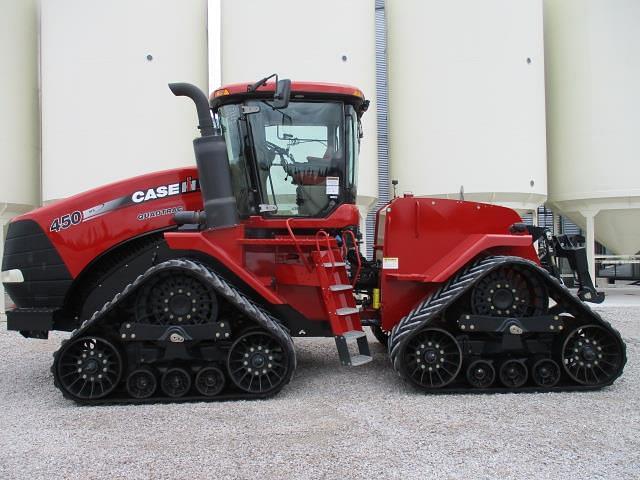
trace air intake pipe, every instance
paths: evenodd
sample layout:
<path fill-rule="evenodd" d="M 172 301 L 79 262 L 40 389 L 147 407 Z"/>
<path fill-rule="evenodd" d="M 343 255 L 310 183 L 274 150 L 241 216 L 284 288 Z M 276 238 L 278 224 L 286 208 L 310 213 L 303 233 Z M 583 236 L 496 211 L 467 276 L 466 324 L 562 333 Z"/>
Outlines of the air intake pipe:
<path fill-rule="evenodd" d="M 217 228 L 233 226 L 239 223 L 236 202 L 233 193 L 226 146 L 222 135 L 214 127 L 207 98 L 205 94 L 196 86 L 186 83 L 171 83 L 168 88 L 177 96 L 185 96 L 191 99 L 196 107 L 201 135 L 193 140 L 194 150 L 205 214 L 204 223 L 207 228 Z"/>

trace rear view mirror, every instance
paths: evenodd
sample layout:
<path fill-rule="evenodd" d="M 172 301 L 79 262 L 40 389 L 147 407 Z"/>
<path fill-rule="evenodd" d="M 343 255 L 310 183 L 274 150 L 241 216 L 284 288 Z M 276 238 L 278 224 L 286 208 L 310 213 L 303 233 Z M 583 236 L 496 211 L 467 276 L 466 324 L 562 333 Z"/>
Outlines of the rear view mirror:
<path fill-rule="evenodd" d="M 284 79 L 282 80 L 278 80 L 276 87 L 276 91 L 274 95 L 273 107 L 277 109 L 286 108 L 288 105 L 290 99 L 291 87 L 291 79 Z"/>

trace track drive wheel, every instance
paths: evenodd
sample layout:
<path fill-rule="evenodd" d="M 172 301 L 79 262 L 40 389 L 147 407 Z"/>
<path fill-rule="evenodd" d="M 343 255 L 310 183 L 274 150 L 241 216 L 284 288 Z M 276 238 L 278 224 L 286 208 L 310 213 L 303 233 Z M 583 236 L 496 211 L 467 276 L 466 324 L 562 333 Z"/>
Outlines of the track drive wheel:
<path fill-rule="evenodd" d="M 117 386 L 122 376 L 123 367 L 121 354 L 113 344 L 104 338 L 95 336 L 86 336 L 75 339 L 69 340 L 56 355 L 56 363 L 53 370 L 56 382 L 65 393 L 77 400 L 92 400 L 102 398 L 110 394 Z"/>
<path fill-rule="evenodd" d="M 523 317 L 541 315 L 546 313 L 548 306 L 548 293 L 541 279 L 528 269 L 515 265 L 506 265 L 491 272 L 481 279 L 473 289 L 471 297 L 471 307 L 474 314 L 511 317 Z"/>
<path fill-rule="evenodd" d="M 229 351 L 227 362 L 228 371 L 231 379 L 236 386 L 246 392 L 260 394 L 268 393 L 283 385 L 289 378 L 291 365 L 286 350 L 277 338 L 267 331 L 263 330 L 253 330 L 242 335 L 234 342 Z"/>
<path fill-rule="evenodd" d="M 437 328 L 426 328 L 413 334 L 408 340 L 400 354 L 402 359 L 402 367 L 407 378 L 416 385 L 427 390 L 442 388 L 454 381 L 462 367 L 462 354 L 459 344 L 453 336 L 444 330 Z"/>
<path fill-rule="evenodd" d="M 562 349 L 562 364 L 567 374 L 575 381 L 583 385 L 596 386 L 606 385 L 618 376 L 622 367 L 623 352 L 621 341 L 610 332 L 601 326 L 597 325 L 585 325 L 577 328 L 568 334 Z"/>
<path fill-rule="evenodd" d="M 160 325 L 176 324 L 181 325 L 202 324 L 216 321 L 218 313 L 218 304 L 216 294 L 211 285 L 187 273 L 171 271 L 166 271 L 159 274 L 144 287 L 136 299 L 135 308 L 136 322 Z"/>

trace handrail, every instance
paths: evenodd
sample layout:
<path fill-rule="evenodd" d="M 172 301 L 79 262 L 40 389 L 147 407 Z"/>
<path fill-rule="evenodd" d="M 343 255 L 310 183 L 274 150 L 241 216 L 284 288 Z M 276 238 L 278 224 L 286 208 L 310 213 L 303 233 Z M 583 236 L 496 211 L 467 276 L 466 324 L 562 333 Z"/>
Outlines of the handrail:
<path fill-rule="evenodd" d="M 315 235 L 316 246 L 317 252 L 321 252 L 320 246 L 319 237 L 324 237 L 326 240 L 327 248 L 329 256 L 330 261 L 332 265 L 333 270 L 335 262 L 335 257 L 330 243 L 331 239 L 328 233 L 324 230 L 319 230 Z"/>
<path fill-rule="evenodd" d="M 342 232 L 343 236 L 343 242 L 346 247 L 346 240 L 344 237 L 348 235 L 351 236 L 357 260 L 357 267 L 356 272 L 353 278 L 352 285 L 354 288 L 356 284 L 362 269 L 362 263 L 360 253 L 356 247 L 357 241 L 354 232 L 351 230 L 345 230 Z M 345 260 L 347 256 L 345 253 Z"/>
<path fill-rule="evenodd" d="M 300 257 L 308 270 L 312 271 L 313 269 L 312 265 L 310 265 L 299 244 L 290 224 L 293 218 L 288 218 L 285 223 L 289 234 Z"/>

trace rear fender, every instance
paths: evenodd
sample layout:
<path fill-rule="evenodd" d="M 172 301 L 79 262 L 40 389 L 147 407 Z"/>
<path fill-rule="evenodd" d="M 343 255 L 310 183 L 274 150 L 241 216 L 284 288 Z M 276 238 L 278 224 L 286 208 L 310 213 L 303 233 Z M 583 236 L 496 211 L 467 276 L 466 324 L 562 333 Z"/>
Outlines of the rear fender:
<path fill-rule="evenodd" d="M 509 255 L 523 257 L 538 263 L 538 259 L 532 247 L 532 237 L 528 235 L 517 236 L 511 235 L 488 234 L 484 235 L 471 235 L 455 246 L 424 272 L 405 274 L 398 274 L 388 273 L 387 276 L 400 280 L 416 281 L 434 283 L 442 283 L 446 281 L 473 259 L 482 255 Z"/>
<path fill-rule="evenodd" d="M 242 250 L 237 240 L 244 236 L 244 228 L 241 224 L 234 227 L 216 229 L 199 232 L 168 232 L 164 234 L 165 240 L 171 249 L 202 253 L 206 256 L 214 259 L 235 275 L 245 284 L 252 289 L 265 301 L 274 305 L 285 304 L 284 300 L 247 271 L 242 264 Z"/>

